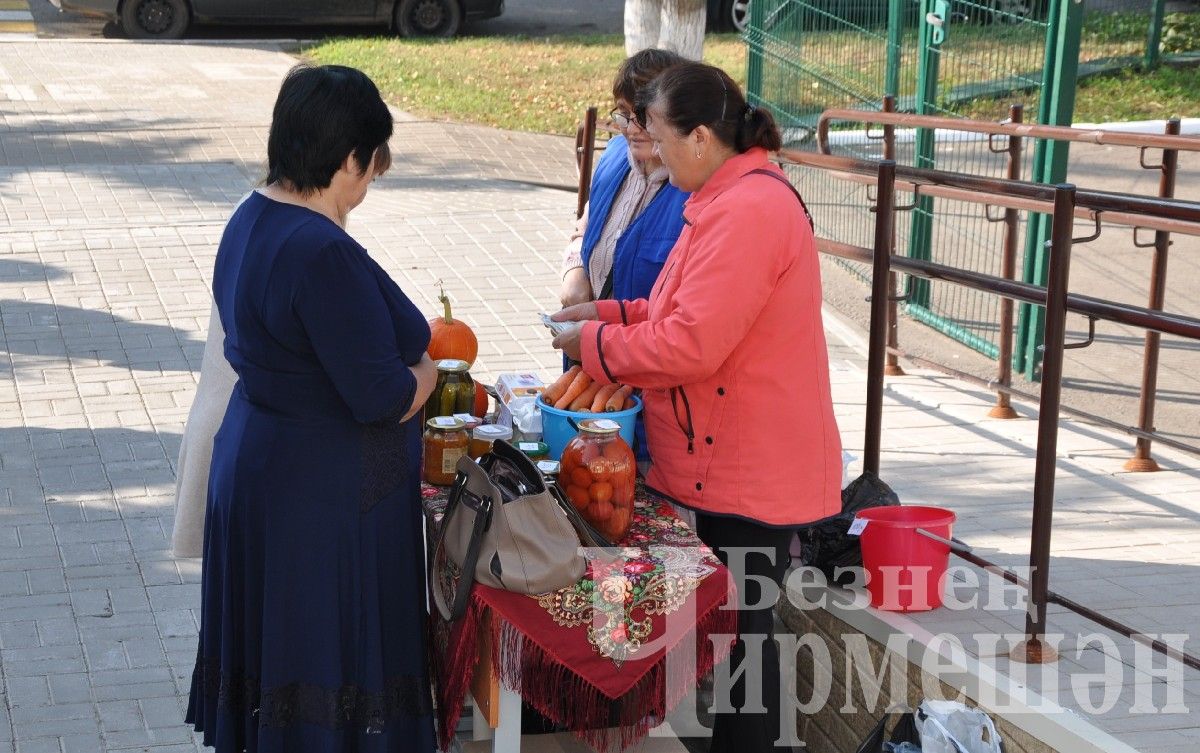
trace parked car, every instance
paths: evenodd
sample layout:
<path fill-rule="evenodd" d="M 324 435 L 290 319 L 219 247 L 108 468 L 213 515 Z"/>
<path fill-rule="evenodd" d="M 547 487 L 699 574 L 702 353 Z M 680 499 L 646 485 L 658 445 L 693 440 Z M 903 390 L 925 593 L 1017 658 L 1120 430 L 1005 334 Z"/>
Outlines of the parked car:
<path fill-rule="evenodd" d="M 228 24 L 281 25 L 389 25 L 402 36 L 451 36 L 457 33 L 465 19 L 484 19 L 498 16 L 503 12 L 504 0 L 50 0 L 58 8 L 118 22 L 128 37 L 140 39 L 174 39 L 182 37 L 192 22 Z"/>
<path fill-rule="evenodd" d="M 719 31 L 735 30 L 741 32 L 745 30 L 749 22 L 749 17 L 751 0 L 708 0 L 707 6 L 708 20 L 708 28 Z"/>

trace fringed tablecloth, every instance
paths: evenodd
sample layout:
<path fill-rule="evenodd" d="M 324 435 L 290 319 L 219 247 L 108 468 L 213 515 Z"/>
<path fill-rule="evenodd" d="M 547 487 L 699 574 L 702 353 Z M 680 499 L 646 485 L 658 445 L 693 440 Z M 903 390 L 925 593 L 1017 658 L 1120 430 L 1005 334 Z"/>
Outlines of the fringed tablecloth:
<path fill-rule="evenodd" d="M 527 596 L 476 584 L 466 616 L 449 625 L 435 613 L 432 623 L 431 668 L 438 701 L 439 740 L 444 751 L 448 749 L 474 669 L 481 629 L 491 630 L 493 668 L 502 683 L 518 691 L 526 703 L 599 750 L 627 748 L 663 720 L 704 675 L 727 656 L 736 628 L 736 610 L 721 608 L 735 603 L 733 582 L 727 570 L 666 502 L 638 486 L 632 527 L 622 542 L 624 559 L 615 562 L 592 561 L 583 577 L 572 586 L 541 596 Z M 445 488 L 424 487 L 423 500 L 431 541 L 447 502 Z"/>

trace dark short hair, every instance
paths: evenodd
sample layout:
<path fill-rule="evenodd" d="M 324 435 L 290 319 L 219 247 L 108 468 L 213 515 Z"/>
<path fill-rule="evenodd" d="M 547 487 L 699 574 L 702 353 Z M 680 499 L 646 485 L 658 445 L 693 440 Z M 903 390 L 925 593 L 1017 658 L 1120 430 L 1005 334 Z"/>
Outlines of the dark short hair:
<path fill-rule="evenodd" d="M 624 99 L 632 105 L 636 102 L 638 92 L 666 69 L 687 61 L 683 57 L 669 50 L 651 48 L 642 50 L 624 60 L 618 70 L 613 85 L 613 100 Z"/>
<path fill-rule="evenodd" d="M 646 123 L 646 112 L 654 103 L 663 111 L 665 119 L 678 134 L 687 135 L 701 125 L 707 126 L 719 140 L 741 154 L 757 145 L 776 152 L 782 145 L 782 137 L 770 112 L 762 108 L 751 107 L 737 84 L 720 68 L 702 63 L 684 62 L 666 70 L 639 92 L 635 109 L 639 122 Z"/>
<path fill-rule="evenodd" d="M 302 194 L 308 194 L 328 187 L 334 175 L 349 155 L 353 155 L 361 174 L 371 167 L 378 173 L 382 157 L 383 169 L 390 163 L 390 151 L 376 156 L 376 150 L 386 145 L 393 132 L 393 119 L 376 86 L 364 73 L 353 68 L 335 65 L 319 66 L 300 64 L 289 71 L 282 84 L 274 107 L 268 142 L 268 183 L 279 183 Z"/>

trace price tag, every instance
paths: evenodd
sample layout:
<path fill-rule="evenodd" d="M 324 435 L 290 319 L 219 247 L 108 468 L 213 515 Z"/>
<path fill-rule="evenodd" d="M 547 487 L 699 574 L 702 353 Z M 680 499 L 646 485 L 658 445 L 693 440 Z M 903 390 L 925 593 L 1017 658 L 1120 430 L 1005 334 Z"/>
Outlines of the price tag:
<path fill-rule="evenodd" d="M 539 448 L 538 443 L 524 442 L 519 442 L 518 445 L 518 449 L 523 452 L 536 452 Z"/>
<path fill-rule="evenodd" d="M 453 417 L 461 420 L 465 423 L 470 423 L 479 421 L 478 418 L 468 413 L 455 413 Z"/>
<path fill-rule="evenodd" d="M 867 527 L 869 520 L 864 518 L 855 518 L 848 531 L 848 535 L 857 536 L 861 535 L 862 531 Z"/>
<path fill-rule="evenodd" d="M 452 427 L 456 426 L 458 422 L 457 419 L 451 416 L 434 417 L 435 425 L 439 427 Z"/>
<path fill-rule="evenodd" d="M 620 426 L 617 422 L 610 419 L 599 419 L 594 421 L 593 426 L 598 429 L 605 430 L 616 430 L 620 428 Z"/>

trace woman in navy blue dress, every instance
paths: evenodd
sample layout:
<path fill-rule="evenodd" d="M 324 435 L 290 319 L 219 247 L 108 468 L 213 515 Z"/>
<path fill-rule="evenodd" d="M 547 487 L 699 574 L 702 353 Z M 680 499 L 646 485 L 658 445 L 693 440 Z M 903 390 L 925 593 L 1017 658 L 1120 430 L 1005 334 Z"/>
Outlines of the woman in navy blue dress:
<path fill-rule="evenodd" d="M 424 753 L 435 748 L 425 648 L 425 580 L 419 494 L 421 410 L 437 375 L 425 353 L 430 335 L 425 319 L 394 282 L 344 230 L 346 214 L 361 202 L 372 179 L 388 167 L 392 118 L 373 83 L 359 71 L 336 66 L 300 67 L 288 74 L 277 99 L 268 144 L 269 179 L 234 212 L 221 240 L 214 273 L 214 294 L 225 336 L 224 353 L 239 378 L 214 443 L 205 529 L 201 627 L 187 719 L 219 753 Z"/>

